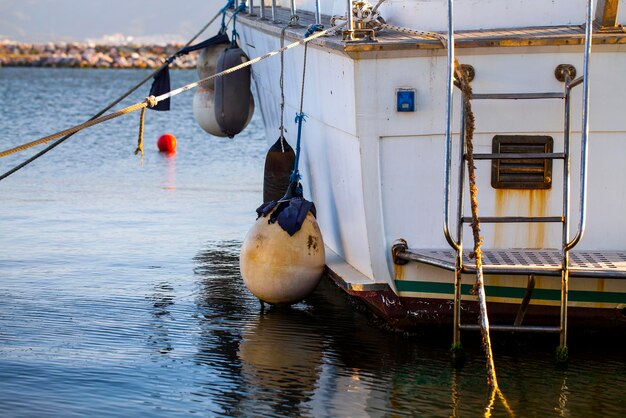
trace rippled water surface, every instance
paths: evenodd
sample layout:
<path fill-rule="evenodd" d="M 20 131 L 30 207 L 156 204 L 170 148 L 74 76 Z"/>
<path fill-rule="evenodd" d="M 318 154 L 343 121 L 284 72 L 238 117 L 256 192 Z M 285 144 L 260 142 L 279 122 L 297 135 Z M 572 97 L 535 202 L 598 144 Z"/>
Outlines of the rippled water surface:
<path fill-rule="evenodd" d="M 142 164 L 134 154 L 139 117 L 136 113 L 80 133 L 27 168 L 0 182 L 0 414 L 4 416 L 234 416 L 482 416 L 487 402 L 484 361 L 476 338 L 466 338 L 467 360 L 461 368 L 452 368 L 448 355 L 449 335 L 426 332 L 409 336 L 390 333 L 355 308 L 330 282 L 324 282 L 310 298 L 288 310 L 261 310 L 258 301 L 246 291 L 238 271 L 238 250 L 261 199 L 261 179 L 266 145 L 258 112 L 248 129 L 234 140 L 210 138 L 195 124 L 191 109 L 192 93 L 173 99 L 173 112 L 146 112 L 146 154 Z M 604 343 L 572 342 L 570 366 L 561 369 L 552 362 L 556 340 L 550 339 L 496 340 L 495 355 L 500 385 L 516 417 L 626 417 L 626 365 L 621 334 Z M 0 68 L 0 142 L 2 150 L 81 122 L 147 74 L 141 71 Z M 156 152 L 155 140 L 166 131 L 178 136 L 178 154 L 169 157 Z M 173 71 L 174 87 L 195 80 L 195 72 Z M 3 172 L 35 151 L 0 159 Z M 496 400 L 492 416 L 510 416 L 501 403 Z M 148 91 L 143 91 L 132 99 L 141 100 Z"/>

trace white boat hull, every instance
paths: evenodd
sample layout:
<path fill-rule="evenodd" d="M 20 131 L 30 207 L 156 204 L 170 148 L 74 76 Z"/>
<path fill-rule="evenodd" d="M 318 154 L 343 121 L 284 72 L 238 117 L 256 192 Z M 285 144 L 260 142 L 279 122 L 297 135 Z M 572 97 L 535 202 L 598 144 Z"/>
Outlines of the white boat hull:
<path fill-rule="evenodd" d="M 418 262 L 400 266 L 392 260 L 391 247 L 394 241 L 403 237 L 414 248 L 450 249 L 443 235 L 446 58 L 444 49 L 340 50 L 323 41 L 311 43 L 308 49 L 303 111 L 308 116 L 303 128 L 301 169 L 306 197 L 316 203 L 319 224 L 331 256 L 327 263 L 334 277 L 349 293 L 364 298 L 379 314 L 390 317 L 389 313 L 419 322 L 451 320 L 455 273 Z M 626 44 L 594 45 L 590 82 L 592 107 L 590 124 L 588 224 L 578 251 L 623 251 L 626 247 L 626 163 L 626 118 L 620 115 L 626 107 L 626 75 L 619 68 L 626 68 Z M 553 76 L 558 64 L 571 64 L 582 72 L 582 46 L 545 45 L 528 47 L 464 48 L 456 50 L 461 63 L 472 65 L 477 73 L 472 85 L 476 93 L 502 93 L 562 92 L 565 85 Z M 553 137 L 555 151 L 563 148 L 563 100 L 540 100 L 529 104 L 522 101 L 481 101 L 474 104 L 476 117 L 475 152 L 490 153 L 495 134 L 544 135 Z M 490 162 L 477 162 L 480 211 L 485 216 L 552 216 L 562 213 L 563 162 L 553 164 L 552 188 L 545 190 L 503 190 L 490 187 Z M 588 309 L 626 325 L 626 279 L 599 278 L 571 279 L 570 315 L 584 317 Z M 485 224 L 482 228 L 485 248 L 500 249 L 529 248 L 561 248 L 561 224 L 532 223 L 515 225 Z M 262 61 L 253 68 L 254 84 L 270 145 L 277 137 L 280 117 L 279 58 Z M 526 275 L 491 275 L 486 278 L 487 298 L 504 320 L 516 312 L 527 285 Z M 299 109 L 303 64 L 303 47 L 285 52 L 285 124 L 288 141 L 295 147 L 297 129 L 293 117 Z M 279 32 L 269 30 L 257 21 L 241 19 L 242 47 L 251 59 L 280 48 Z M 558 322 L 561 279 L 539 275 L 529 314 Z M 578 214 L 581 120 L 581 90 L 574 92 L 572 107 L 572 147 L 571 214 Z M 396 90 L 404 87 L 416 91 L 416 111 L 404 113 L 396 111 Z M 465 226 L 466 248 L 470 247 L 471 231 Z M 462 283 L 473 284 L 473 278 L 466 274 Z M 458 114 L 453 130 L 458 142 Z M 460 107 L 458 93 L 453 107 L 457 112 Z M 453 172 L 459 169 L 456 155 L 453 159 Z M 572 222 L 572 235 L 578 222 L 576 217 Z M 297 39 L 287 35 L 286 44 Z M 474 296 L 466 295 L 463 300 L 475 300 Z"/>

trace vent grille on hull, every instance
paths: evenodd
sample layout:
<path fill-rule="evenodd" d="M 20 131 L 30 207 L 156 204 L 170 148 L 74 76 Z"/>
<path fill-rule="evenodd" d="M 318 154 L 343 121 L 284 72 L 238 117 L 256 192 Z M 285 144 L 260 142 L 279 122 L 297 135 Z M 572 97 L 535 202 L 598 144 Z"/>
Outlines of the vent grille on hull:
<path fill-rule="evenodd" d="M 515 159 L 493 159 L 492 164 L 492 187 L 499 189 L 550 189 L 552 181 L 552 159 L 527 159 L 517 158 Z M 553 137 L 544 136 L 501 135 L 497 135 L 493 138 L 492 149 L 493 154 L 533 154 L 552 153 L 553 147 Z"/>

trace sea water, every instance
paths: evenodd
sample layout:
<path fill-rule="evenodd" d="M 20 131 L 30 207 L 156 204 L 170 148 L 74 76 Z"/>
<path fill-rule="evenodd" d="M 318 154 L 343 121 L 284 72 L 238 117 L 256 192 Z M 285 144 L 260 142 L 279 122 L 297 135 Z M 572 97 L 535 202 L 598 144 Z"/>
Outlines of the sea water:
<path fill-rule="evenodd" d="M 387 332 L 378 321 L 358 309 L 331 283 L 325 280 L 311 297 L 287 310 L 265 309 L 245 288 L 238 269 L 238 249 L 261 201 L 263 165 L 267 145 L 258 110 L 249 127 L 234 139 L 210 137 L 195 124 L 191 108 L 193 91 L 173 98 L 171 112 L 146 111 L 143 162 L 136 154 L 139 112 L 82 131 L 30 165 L 0 182 L 0 416 L 305 416 L 328 417 L 394 416 L 463 417 L 483 416 L 488 400 L 484 359 L 477 336 L 464 335 L 467 357 L 462 367 L 453 367 L 448 352 L 452 332 L 434 333 L 428 330 L 410 335 Z M 578 340 L 570 343 L 570 365 L 561 368 L 553 362 L 557 337 L 515 340 L 494 335 L 495 359 L 500 385 L 512 411 L 519 417 L 625 417 L 626 359 L 619 334 L 603 342 Z M 81 123 L 149 73 L 137 70 L 24 69 L 0 68 L 0 142 L 2 150 Z M 178 137 L 178 152 L 172 156 L 158 153 L 155 140 L 166 131 Z M 38 147 L 0 160 L 2 173 L 43 148 Z M 172 71 L 173 88 L 197 79 L 194 71 Z M 491 416 L 511 416 L 500 400 L 495 400 Z M 146 86 L 124 103 L 130 104 L 144 99 L 149 90 Z"/>

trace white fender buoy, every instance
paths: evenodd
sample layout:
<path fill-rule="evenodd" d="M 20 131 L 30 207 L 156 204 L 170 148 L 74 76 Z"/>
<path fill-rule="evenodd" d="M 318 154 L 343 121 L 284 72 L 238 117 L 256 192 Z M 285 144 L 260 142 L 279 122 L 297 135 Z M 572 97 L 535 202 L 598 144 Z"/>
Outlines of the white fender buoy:
<path fill-rule="evenodd" d="M 269 217 L 259 217 L 244 239 L 240 256 L 240 269 L 245 284 L 252 294 L 263 301 L 272 304 L 292 304 L 301 300 L 313 291 L 319 282 L 324 271 L 325 259 L 324 245 L 319 227 L 314 216 L 309 211 L 300 229 L 292 237 L 277 223 L 268 224 Z"/>
<path fill-rule="evenodd" d="M 220 55 L 226 48 L 228 44 L 218 44 L 202 49 L 198 55 L 196 68 L 199 79 L 202 79 L 214 75 L 216 71 L 217 62 Z M 214 90 L 214 82 L 212 81 L 207 84 L 210 90 Z"/>
<path fill-rule="evenodd" d="M 211 135 L 219 137 L 226 137 L 227 135 L 223 133 L 216 119 L 215 112 L 214 89 L 215 83 L 213 79 L 200 84 L 194 95 L 192 107 L 195 120 L 203 130 Z M 202 49 L 198 56 L 196 68 L 199 78 L 202 79 L 215 74 L 218 59 L 222 52 L 226 49 L 229 44 L 220 43 Z"/>
<path fill-rule="evenodd" d="M 217 121 L 215 113 L 214 90 L 204 87 L 202 83 L 195 92 L 192 105 L 194 117 L 199 126 L 206 132 L 217 137 L 228 137 L 222 130 Z M 251 94 L 249 102 L 249 110 L 246 125 L 249 123 L 253 115 L 254 107 L 255 106 L 253 97 Z"/>
<path fill-rule="evenodd" d="M 194 94 L 192 107 L 195 120 L 204 131 L 214 136 L 221 137 L 226 137 L 226 134 L 223 133 L 215 117 L 214 94 L 213 90 L 205 87 L 201 84 Z"/>

